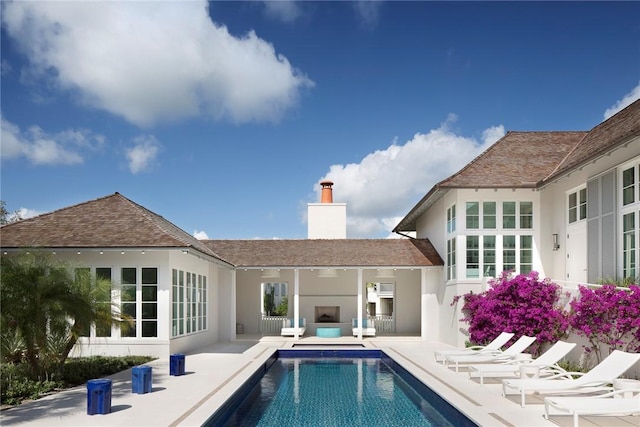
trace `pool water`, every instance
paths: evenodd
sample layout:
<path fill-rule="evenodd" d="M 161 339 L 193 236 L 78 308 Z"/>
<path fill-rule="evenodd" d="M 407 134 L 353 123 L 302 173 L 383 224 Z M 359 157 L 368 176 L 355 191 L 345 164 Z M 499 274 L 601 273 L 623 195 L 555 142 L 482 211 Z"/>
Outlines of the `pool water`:
<path fill-rule="evenodd" d="M 225 415 L 215 413 L 206 426 L 368 426 L 402 427 L 419 426 L 461 426 L 458 416 L 454 421 L 449 420 L 421 394 L 392 369 L 393 363 L 388 364 L 380 357 L 367 357 L 367 352 L 363 352 L 365 357 L 287 357 L 282 354 L 274 360 L 253 386 L 247 390 L 241 398 L 236 397 L 237 401 L 232 409 L 227 409 Z M 475 425 L 469 419 L 461 425 Z"/>

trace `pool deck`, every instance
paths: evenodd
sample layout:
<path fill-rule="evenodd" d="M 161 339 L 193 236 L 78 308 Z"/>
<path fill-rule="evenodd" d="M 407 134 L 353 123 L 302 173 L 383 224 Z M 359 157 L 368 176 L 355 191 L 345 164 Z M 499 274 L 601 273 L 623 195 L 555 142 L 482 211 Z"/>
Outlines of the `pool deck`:
<path fill-rule="evenodd" d="M 343 348 L 363 344 L 365 348 L 382 349 L 404 367 L 481 426 L 511 426 L 526 427 L 549 426 L 572 426 L 572 418 L 568 416 L 552 416 L 549 421 L 544 419 L 543 397 L 539 396 L 527 396 L 527 406 L 523 409 L 519 404 L 519 396 L 501 397 L 501 383 L 495 379 L 485 379 L 485 384 L 481 386 L 476 378 L 472 380 L 464 369 L 457 373 L 437 363 L 433 355 L 434 351 L 452 346 L 440 343 L 423 341 L 415 337 L 386 337 L 366 338 L 362 341 L 349 337 L 334 339 L 310 337 L 297 340 L 279 337 L 244 337 L 244 340 L 216 344 L 199 352 L 186 355 L 185 376 L 169 376 L 169 359 L 159 359 L 148 364 L 153 367 L 153 384 L 151 394 L 131 394 L 131 369 L 107 378 L 113 379 L 112 412 L 105 415 L 86 415 L 87 388 L 83 386 L 57 393 L 0 412 L 0 426 L 200 426 L 277 348 L 290 348 L 296 344 L 304 344 L 306 349 L 316 346 L 339 345 Z M 614 417 L 591 417 L 580 418 L 580 427 L 625 427 L 640 426 L 640 416 Z"/>

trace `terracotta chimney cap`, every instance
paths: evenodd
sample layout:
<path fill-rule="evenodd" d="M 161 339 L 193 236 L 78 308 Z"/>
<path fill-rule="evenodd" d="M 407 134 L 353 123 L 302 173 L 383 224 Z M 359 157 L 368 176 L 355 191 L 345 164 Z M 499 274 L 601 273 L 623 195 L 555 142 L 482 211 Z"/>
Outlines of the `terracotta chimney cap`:
<path fill-rule="evenodd" d="M 322 187 L 321 199 L 321 203 L 333 203 L 332 192 L 332 188 L 333 182 L 328 180 L 327 180 L 320 182 L 320 183 Z"/>

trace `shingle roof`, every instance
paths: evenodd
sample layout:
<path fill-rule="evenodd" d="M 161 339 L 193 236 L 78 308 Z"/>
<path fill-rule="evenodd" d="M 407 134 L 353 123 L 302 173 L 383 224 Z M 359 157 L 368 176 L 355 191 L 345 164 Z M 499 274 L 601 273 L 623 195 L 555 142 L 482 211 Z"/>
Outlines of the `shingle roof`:
<path fill-rule="evenodd" d="M 573 132 L 515 132 L 511 131 L 457 173 L 436 185 L 442 188 L 485 188 L 489 187 L 516 188 L 527 188 L 534 187 L 552 172 L 557 166 L 587 133 L 583 131 Z"/>
<path fill-rule="evenodd" d="M 375 266 L 380 267 L 393 266 L 400 267 L 443 266 L 443 261 L 429 241 L 425 239 L 319 239 L 302 240 L 209 240 L 203 241 L 209 248 L 238 267 L 336 267 Z"/>
<path fill-rule="evenodd" d="M 409 212 L 392 231 L 397 232 L 415 231 L 417 219 L 438 199 L 449 189 L 458 188 L 539 188 L 559 176 L 565 174 L 629 141 L 633 138 L 640 136 L 640 100 L 638 100 L 589 131 L 561 132 L 510 132 L 458 172 L 435 185 Z"/>
<path fill-rule="evenodd" d="M 535 188 L 539 182 L 549 175 L 586 134 L 586 132 L 516 132 L 510 131 L 503 137 L 459 171 L 453 175 L 438 183 L 418 202 L 393 230 L 394 232 L 415 231 L 417 219 L 436 201 L 449 189 L 458 188 Z"/>
<path fill-rule="evenodd" d="M 593 128 L 567 156 L 558 166 L 556 170 L 545 179 L 549 181 L 574 169 L 614 149 L 620 145 L 627 143 L 630 139 L 640 136 L 640 99 L 639 99 L 597 126 Z"/>
<path fill-rule="evenodd" d="M 205 254 L 221 259 L 204 244 L 159 215 L 130 200 L 118 193 L 79 204 L 34 217 L 5 225 L 0 228 L 0 247 L 7 248 L 39 247 L 54 248 L 194 248 Z"/>
<path fill-rule="evenodd" d="M 342 239 L 336 240 L 216 240 L 200 241 L 157 214 L 119 194 L 107 196 L 6 225 L 0 228 L 0 246 L 5 249 L 32 247 L 63 248 L 192 248 L 233 265 L 244 267 L 295 266 L 422 266 L 443 265 L 442 260 L 428 240 L 385 239 L 369 240 Z"/>

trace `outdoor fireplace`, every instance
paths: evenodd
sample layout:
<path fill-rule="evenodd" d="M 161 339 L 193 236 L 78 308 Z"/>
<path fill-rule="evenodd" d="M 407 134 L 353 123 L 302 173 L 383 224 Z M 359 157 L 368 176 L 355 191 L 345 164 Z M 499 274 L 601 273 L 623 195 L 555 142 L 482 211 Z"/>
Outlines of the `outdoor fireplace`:
<path fill-rule="evenodd" d="M 340 323 L 340 306 L 315 306 L 315 323 Z"/>

